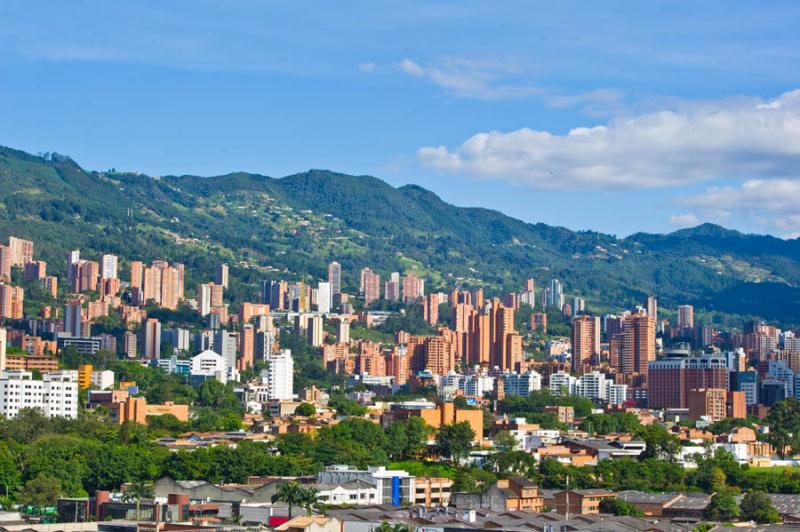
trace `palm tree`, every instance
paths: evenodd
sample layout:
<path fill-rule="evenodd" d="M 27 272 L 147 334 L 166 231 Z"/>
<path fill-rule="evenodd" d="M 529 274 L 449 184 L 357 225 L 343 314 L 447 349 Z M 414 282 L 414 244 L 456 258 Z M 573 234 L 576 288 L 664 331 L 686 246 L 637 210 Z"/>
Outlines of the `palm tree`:
<path fill-rule="evenodd" d="M 143 498 L 154 498 L 154 492 L 152 487 L 141 480 L 136 480 L 125 490 L 123 500 L 128 503 L 135 502 L 136 504 L 136 520 L 140 519 L 140 503 Z"/>
<path fill-rule="evenodd" d="M 292 514 L 292 508 L 295 506 L 302 506 L 304 503 L 305 493 L 305 489 L 300 486 L 298 482 L 286 482 L 278 486 L 276 493 L 272 496 L 271 500 L 273 504 L 276 502 L 283 502 L 287 504 L 288 508 L 289 517 L 291 520 Z"/>
<path fill-rule="evenodd" d="M 315 509 L 323 513 L 324 511 L 323 504 L 319 502 L 318 490 L 312 487 L 305 488 L 301 487 L 301 498 L 300 505 L 306 509 L 308 517 L 309 515 L 310 517 Z"/>

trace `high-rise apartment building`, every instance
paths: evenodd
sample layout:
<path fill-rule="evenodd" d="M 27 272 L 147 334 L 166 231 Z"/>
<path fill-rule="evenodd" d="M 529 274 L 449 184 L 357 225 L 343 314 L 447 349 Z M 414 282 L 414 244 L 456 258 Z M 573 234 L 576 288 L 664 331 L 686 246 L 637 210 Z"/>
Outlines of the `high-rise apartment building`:
<path fill-rule="evenodd" d="M 71 300 L 66 300 L 64 308 L 64 330 L 69 336 L 76 337 L 81 337 L 83 329 L 82 325 L 83 321 L 83 311 L 81 301 L 76 299 Z"/>
<path fill-rule="evenodd" d="M 552 279 L 551 284 L 547 293 L 547 306 L 553 308 L 560 310 L 564 307 L 564 296 L 562 283 L 557 279 Z"/>
<path fill-rule="evenodd" d="M 361 273 L 362 287 L 362 292 L 364 299 L 364 304 L 366 308 L 372 303 L 380 299 L 380 275 L 371 271 L 369 268 L 364 268 Z"/>
<path fill-rule="evenodd" d="M 680 305 L 677 310 L 678 312 L 677 322 L 678 328 L 682 330 L 687 329 L 693 329 L 694 326 L 693 307 L 692 305 Z"/>
<path fill-rule="evenodd" d="M 399 272 L 391 272 L 389 280 L 385 283 L 384 292 L 384 299 L 388 301 L 396 301 L 400 300 L 400 276 Z"/>
<path fill-rule="evenodd" d="M 22 319 L 24 316 L 23 310 L 24 302 L 24 289 L 21 287 L 17 287 L 4 283 L 0 283 L 0 318 L 17 319 Z"/>
<path fill-rule="evenodd" d="M 13 254 L 11 248 L 8 246 L 0 245 L 0 280 L 7 282 L 11 282 L 11 275 L 13 263 Z"/>
<path fill-rule="evenodd" d="M 80 250 L 72 250 L 68 252 L 66 265 L 67 273 L 67 280 L 69 288 L 74 291 L 74 287 L 77 287 L 78 266 L 80 262 Z"/>
<path fill-rule="evenodd" d="M 130 288 L 142 288 L 143 280 L 143 263 L 140 261 L 131 261 L 130 266 L 130 272 L 131 276 L 130 281 Z"/>
<path fill-rule="evenodd" d="M 402 299 L 405 304 L 411 304 L 417 302 L 419 298 L 424 297 L 425 293 L 424 288 L 424 279 L 417 277 L 412 274 L 407 274 L 402 281 Z"/>
<path fill-rule="evenodd" d="M 624 337 L 620 369 L 623 374 L 637 374 L 646 377 L 648 370 L 648 364 L 655 359 L 656 341 L 655 320 L 643 313 L 628 315 L 623 321 L 623 333 Z"/>
<path fill-rule="evenodd" d="M 33 253 L 34 245 L 32 241 L 10 236 L 8 246 L 11 250 L 12 262 L 13 266 L 23 266 L 27 263 L 33 261 Z"/>
<path fill-rule="evenodd" d="M 229 267 L 227 263 L 223 263 L 218 266 L 216 271 L 215 284 L 220 285 L 225 289 L 229 289 Z"/>
<path fill-rule="evenodd" d="M 24 266 L 24 276 L 25 280 L 30 281 L 36 280 L 41 281 L 47 277 L 47 262 L 38 260 L 36 261 L 29 261 Z"/>
<path fill-rule="evenodd" d="M 104 254 L 101 259 L 101 279 L 118 279 L 118 258 L 116 255 Z"/>
<path fill-rule="evenodd" d="M 330 285 L 330 290 L 332 298 L 340 294 L 341 294 L 341 264 L 335 261 L 328 264 L 328 282 Z"/>
<path fill-rule="evenodd" d="M 147 358 L 160 358 L 161 350 L 161 324 L 159 320 L 155 318 L 148 318 L 145 323 L 143 328 L 144 344 L 144 350 L 143 355 Z"/>
<path fill-rule="evenodd" d="M 323 344 L 323 319 L 321 315 L 312 315 L 307 318 L 307 327 L 306 331 L 308 343 L 314 347 L 321 347 Z"/>
<path fill-rule="evenodd" d="M 239 350 L 238 367 L 239 371 L 244 371 L 254 366 L 255 332 L 254 324 L 245 323 L 242 328 L 239 338 Z"/>
<path fill-rule="evenodd" d="M 597 364 L 600 353 L 600 341 L 601 337 L 600 322 L 600 318 L 586 315 L 579 315 L 572 318 L 571 334 L 572 356 L 572 368 L 575 373 L 582 374 L 590 366 Z"/>
<path fill-rule="evenodd" d="M 317 290 L 317 310 L 321 313 L 328 313 L 331 311 L 332 291 L 332 285 L 328 282 L 319 282 Z"/>
<path fill-rule="evenodd" d="M 284 349 L 279 352 L 274 354 L 268 359 L 267 376 L 267 393 L 268 399 L 275 400 L 290 400 L 294 397 L 293 388 L 293 359 L 290 350 Z"/>
<path fill-rule="evenodd" d="M 654 296 L 648 296 L 646 303 L 646 310 L 648 315 L 654 318 L 654 319 L 658 324 L 658 307 L 657 298 Z"/>
<path fill-rule="evenodd" d="M 346 344 L 350 342 L 350 318 L 345 316 L 340 316 L 338 321 L 337 334 L 337 343 L 342 343 Z"/>

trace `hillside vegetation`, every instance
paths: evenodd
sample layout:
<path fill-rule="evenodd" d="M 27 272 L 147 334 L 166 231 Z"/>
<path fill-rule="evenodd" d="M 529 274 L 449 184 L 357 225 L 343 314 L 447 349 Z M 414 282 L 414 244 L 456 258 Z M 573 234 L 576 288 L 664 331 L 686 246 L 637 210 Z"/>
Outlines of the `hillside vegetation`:
<path fill-rule="evenodd" d="M 648 293 L 657 295 L 663 308 L 689 302 L 706 310 L 800 323 L 800 241 L 739 233 L 709 224 L 664 235 L 639 234 L 623 239 L 596 232 L 575 232 L 564 228 L 523 222 L 488 209 L 454 207 L 420 186 L 393 187 L 376 178 L 316 170 L 280 178 L 240 172 L 216 177 L 180 176 L 152 177 L 134 173 L 86 171 L 68 157 L 56 155 L 36 156 L 0 146 L 0 236 L 15 235 L 34 239 L 51 272 L 64 275 L 64 252 L 78 246 L 83 256 L 96 258 L 103 252 L 148 261 L 159 257 L 187 263 L 187 290 L 192 291 L 196 283 L 211 278 L 216 263 L 227 260 L 232 266 L 232 300 L 257 297 L 259 282 L 265 278 L 308 279 L 325 276 L 327 262 L 336 259 L 344 265 L 346 290 L 357 291 L 357 271 L 366 265 L 381 272 L 414 270 L 425 275 L 431 288 L 483 286 L 490 290 L 518 289 L 525 278 L 534 277 L 540 287 L 554 277 L 561 279 L 568 293 L 585 296 L 594 310 L 613 310 L 640 302 Z"/>

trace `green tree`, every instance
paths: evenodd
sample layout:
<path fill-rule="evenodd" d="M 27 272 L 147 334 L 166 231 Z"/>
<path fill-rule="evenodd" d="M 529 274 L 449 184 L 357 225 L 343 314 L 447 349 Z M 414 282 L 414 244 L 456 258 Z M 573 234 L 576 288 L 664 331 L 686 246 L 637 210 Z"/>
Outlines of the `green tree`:
<path fill-rule="evenodd" d="M 54 506 L 61 495 L 61 487 L 58 479 L 40 472 L 36 477 L 27 481 L 17 495 L 17 502 L 21 504 L 41 507 Z"/>
<path fill-rule="evenodd" d="M 324 506 L 319 499 L 319 494 L 318 490 L 312 487 L 301 487 L 301 499 L 300 504 L 306 511 L 308 516 L 311 516 L 315 510 L 320 512 L 324 511 Z"/>
<path fill-rule="evenodd" d="M 748 491 L 742 499 L 740 504 L 741 516 L 743 520 L 755 521 L 760 524 L 765 524 L 776 523 L 781 520 L 781 516 L 775 508 L 770 497 L 762 491 Z"/>
<path fill-rule="evenodd" d="M 10 495 L 16 492 L 20 485 L 22 480 L 22 476 L 15 457 L 8 445 L 4 442 L 0 442 L 0 491 L 0 495 Z"/>
<path fill-rule="evenodd" d="M 243 409 L 241 403 L 234 393 L 233 388 L 214 379 L 210 379 L 201 383 L 197 390 L 197 397 L 196 404 L 199 406 L 212 408 L 221 411 L 241 412 Z"/>
<path fill-rule="evenodd" d="M 500 452 L 507 452 L 515 450 L 520 445 L 516 437 L 508 431 L 500 431 L 493 437 L 493 447 Z"/>
<path fill-rule="evenodd" d="M 640 429 L 636 434 L 646 443 L 646 450 L 640 455 L 640 459 L 656 458 L 672 462 L 676 460 L 680 450 L 680 444 L 679 440 L 660 424 L 653 424 Z"/>
<path fill-rule="evenodd" d="M 728 522 L 738 517 L 740 512 L 733 495 L 729 490 L 725 490 L 713 495 L 709 504 L 704 511 L 704 517 L 707 519 L 720 522 Z"/>
<path fill-rule="evenodd" d="M 612 515 L 620 516 L 643 517 L 644 514 L 641 510 L 631 503 L 617 497 L 603 498 L 600 503 L 600 509 L 601 513 L 614 514 Z"/>
<path fill-rule="evenodd" d="M 295 409 L 295 415 L 308 417 L 312 416 L 316 414 L 316 408 L 313 404 L 309 403 L 302 403 Z"/>
<path fill-rule="evenodd" d="M 460 422 L 442 426 L 439 430 L 437 437 L 437 451 L 440 456 L 445 456 L 451 458 L 455 464 L 459 465 L 469 454 L 472 448 L 473 442 L 476 434 L 468 422 Z"/>
<path fill-rule="evenodd" d="M 287 504 L 289 518 L 292 518 L 292 509 L 297 506 L 301 506 L 304 504 L 306 496 L 304 489 L 298 482 L 284 482 L 278 486 L 276 493 L 272 496 L 271 501 L 272 503 L 281 502 Z"/>
<path fill-rule="evenodd" d="M 770 411 L 765 420 L 771 429 L 767 437 L 767 441 L 774 446 L 779 456 L 783 459 L 789 450 L 795 453 L 800 452 L 800 400 L 790 397 L 775 404 Z"/>
<path fill-rule="evenodd" d="M 141 500 L 144 499 L 149 499 L 154 497 L 154 490 L 151 486 L 140 480 L 136 480 L 127 487 L 124 491 L 123 500 L 129 503 L 135 503 L 136 507 L 136 513 L 137 519 L 141 518 L 140 510 Z"/>

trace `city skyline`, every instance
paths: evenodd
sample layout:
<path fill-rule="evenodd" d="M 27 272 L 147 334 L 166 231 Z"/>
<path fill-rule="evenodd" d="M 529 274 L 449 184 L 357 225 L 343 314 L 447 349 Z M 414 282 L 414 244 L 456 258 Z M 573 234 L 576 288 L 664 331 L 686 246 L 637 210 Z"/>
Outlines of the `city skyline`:
<path fill-rule="evenodd" d="M 279 177 L 315 167 L 380 177 L 395 185 L 418 183 L 457 205 L 490 207 L 524 220 L 625 235 L 639 231 L 665 232 L 707 221 L 745 231 L 793 238 L 800 230 L 800 212 L 791 199 L 800 187 L 794 169 L 800 153 L 796 129 L 800 81 L 795 70 L 797 5 L 783 2 L 769 10 L 741 4 L 731 9 L 719 3 L 630 6 L 582 6 L 569 2 L 554 6 L 476 3 L 465 6 L 429 3 L 319 6 L 312 12 L 289 5 L 242 3 L 237 11 L 209 3 L 130 7 L 77 5 L 69 18 L 63 6 L 9 2 L 0 7 L 0 67 L 7 74 L 0 89 L 0 109 L 7 118 L 0 127 L 0 144 L 35 152 L 56 151 L 70 155 L 87 168 L 140 171 L 153 175 L 190 173 L 208 176 L 243 170 Z"/>

